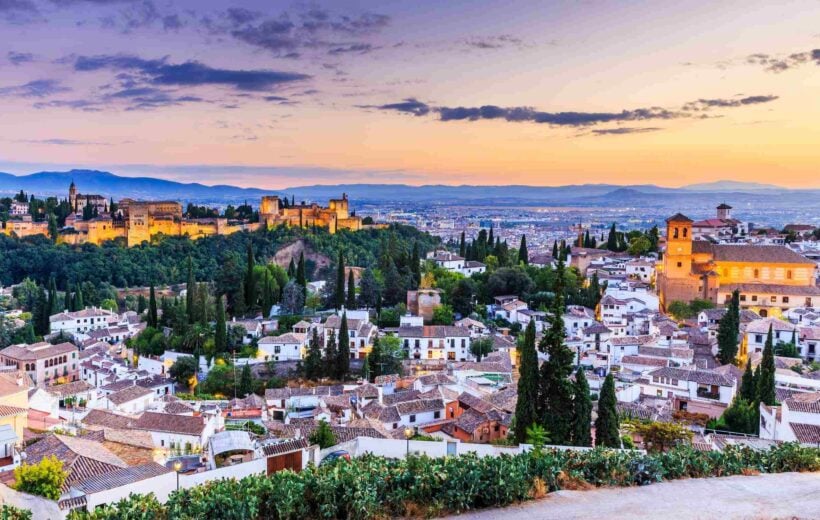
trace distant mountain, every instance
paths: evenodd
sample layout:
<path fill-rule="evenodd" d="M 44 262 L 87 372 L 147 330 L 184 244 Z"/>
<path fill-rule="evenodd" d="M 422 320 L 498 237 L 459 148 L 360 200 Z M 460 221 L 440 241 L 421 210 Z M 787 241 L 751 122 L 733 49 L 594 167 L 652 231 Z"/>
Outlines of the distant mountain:
<path fill-rule="evenodd" d="M 666 188 L 648 184 L 639 185 L 587 184 L 559 186 L 529 186 L 523 185 L 489 186 L 462 185 L 458 186 L 436 185 L 412 186 L 400 184 L 351 184 L 303 186 L 277 190 L 243 188 L 226 185 L 208 186 L 197 183 L 185 183 L 148 177 L 122 177 L 109 172 L 92 170 L 73 170 L 64 172 L 40 172 L 18 176 L 0 172 L 0 193 L 10 194 L 22 189 L 28 193 L 65 197 L 73 179 L 81 193 L 95 193 L 116 199 L 127 197 L 138 199 L 167 199 L 210 204 L 240 203 L 246 200 L 255 205 L 261 196 L 271 194 L 293 197 L 298 201 L 316 201 L 322 203 L 345 192 L 355 205 L 399 202 L 413 204 L 440 205 L 495 205 L 499 206 L 558 205 L 613 207 L 628 205 L 635 207 L 714 207 L 724 201 L 737 205 L 773 204 L 772 194 L 777 193 L 776 204 L 797 204 L 803 207 L 815 205 L 814 200 L 820 200 L 820 190 L 788 190 L 771 185 L 726 181 L 704 184 L 695 184 L 681 188 Z"/>
<path fill-rule="evenodd" d="M 768 190 L 779 190 L 777 191 L 787 190 L 787 188 L 775 185 L 750 182 L 743 182 L 723 180 L 707 183 L 701 183 L 684 186 L 681 188 L 682 190 L 716 192 L 721 191 L 742 192 Z"/>

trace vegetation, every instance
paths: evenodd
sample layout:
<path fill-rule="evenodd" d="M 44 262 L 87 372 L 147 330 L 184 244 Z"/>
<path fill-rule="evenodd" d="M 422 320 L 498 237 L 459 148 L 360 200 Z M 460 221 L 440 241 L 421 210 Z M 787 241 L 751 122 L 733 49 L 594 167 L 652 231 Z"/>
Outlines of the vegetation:
<path fill-rule="evenodd" d="M 629 430 L 636 434 L 641 436 L 644 446 L 649 453 L 665 452 L 680 444 L 690 442 L 693 436 L 693 432 L 688 428 L 677 423 L 656 421 L 649 421 L 645 422 L 631 422 L 627 424 Z"/>
<path fill-rule="evenodd" d="M 33 515 L 31 511 L 18 508 L 7 504 L 2 504 L 4 505 L 0 505 L 0 520 L 33 520 Z"/>
<path fill-rule="evenodd" d="M 607 447 L 620 447 L 619 419 L 616 408 L 617 400 L 615 392 L 614 378 L 612 374 L 608 374 L 605 379 L 598 403 L 598 415 L 595 423 L 596 433 L 596 445 Z"/>
<path fill-rule="evenodd" d="M 38 464 L 23 464 L 14 469 L 14 476 L 15 480 L 14 489 L 22 492 L 44 497 L 51 500 L 58 500 L 61 495 L 61 489 L 69 474 L 63 468 L 63 462 L 53 456 L 43 458 Z"/>
<path fill-rule="evenodd" d="M 328 448 L 336 444 L 336 439 L 334 434 L 327 421 L 321 420 L 309 437 L 310 444 L 318 444 L 321 449 Z"/>
<path fill-rule="evenodd" d="M 172 493 L 167 504 L 160 505 L 153 496 L 134 495 L 113 505 L 88 513 L 79 510 L 71 513 L 71 520 L 109 520 L 129 518 L 150 518 L 160 520 L 200 518 L 293 520 L 302 518 L 371 519 L 394 517 L 431 517 L 483 508 L 504 506 L 533 498 L 538 489 L 552 491 L 580 483 L 596 486 L 631 486 L 639 482 L 736 475 L 754 472 L 817 471 L 820 467 L 820 450 L 787 443 L 763 452 L 743 447 L 729 447 L 723 451 L 701 452 L 688 447 L 678 447 L 662 453 L 617 452 L 599 449 L 584 452 L 552 450 L 494 457 L 479 457 L 474 454 L 433 459 L 424 456 L 395 460 L 368 455 L 346 463 L 320 467 L 311 466 L 299 473 L 280 471 L 269 476 L 256 475 L 237 480 L 220 480 Z"/>
<path fill-rule="evenodd" d="M 668 306 L 667 311 L 678 320 L 684 320 L 694 318 L 703 310 L 714 308 L 714 304 L 709 300 L 699 299 L 695 299 L 690 302 L 685 302 L 678 300 L 672 301 Z"/>
<path fill-rule="evenodd" d="M 731 364 L 735 362 L 738 350 L 738 338 L 740 322 L 739 299 L 739 291 L 735 290 L 732 295 L 730 304 L 726 313 L 720 320 L 718 332 L 718 357 L 722 364 Z"/>

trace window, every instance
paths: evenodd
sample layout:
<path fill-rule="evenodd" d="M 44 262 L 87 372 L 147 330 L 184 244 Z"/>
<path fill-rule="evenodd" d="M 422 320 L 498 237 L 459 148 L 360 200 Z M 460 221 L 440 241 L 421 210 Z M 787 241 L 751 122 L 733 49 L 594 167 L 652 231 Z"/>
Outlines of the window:
<path fill-rule="evenodd" d="M 759 271 L 758 269 L 754 269 L 753 272 L 753 276 L 755 279 L 759 278 Z"/>
<path fill-rule="evenodd" d="M 789 303 L 789 297 L 787 296 L 783 296 L 782 299 L 783 303 Z"/>
<path fill-rule="evenodd" d="M 416 422 L 416 415 L 410 415 L 409 418 L 409 422 L 412 423 Z"/>
<path fill-rule="evenodd" d="M 686 238 L 688 233 L 688 229 L 686 228 L 684 228 L 683 231 L 683 238 Z"/>
<path fill-rule="evenodd" d="M 439 419 L 440 417 L 440 411 L 435 411 L 434 414 L 434 419 Z"/>
<path fill-rule="evenodd" d="M 755 334 L 755 342 L 758 343 L 762 343 L 763 341 L 763 337 L 761 334 L 757 334 L 756 336 Z"/>
<path fill-rule="evenodd" d="M 751 297 L 751 301 L 756 302 L 758 300 L 758 296 L 756 295 L 752 295 Z"/>
<path fill-rule="evenodd" d="M 786 273 L 786 278 L 788 279 L 792 279 L 792 272 L 791 270 L 787 270 Z"/>
<path fill-rule="evenodd" d="M 673 231 L 673 238 L 675 239 L 679 238 L 679 230 L 678 228 L 674 228 Z"/>
<path fill-rule="evenodd" d="M 398 423 L 393 423 L 392 427 L 393 429 L 397 429 L 398 427 Z"/>
<path fill-rule="evenodd" d="M 771 296 L 770 298 L 770 302 L 772 303 L 776 303 L 776 296 Z"/>
<path fill-rule="evenodd" d="M 677 267 L 680 268 L 682 267 L 682 262 L 677 262 Z"/>
<path fill-rule="evenodd" d="M 741 294 L 740 297 L 740 301 L 745 302 L 746 300 L 746 295 Z"/>

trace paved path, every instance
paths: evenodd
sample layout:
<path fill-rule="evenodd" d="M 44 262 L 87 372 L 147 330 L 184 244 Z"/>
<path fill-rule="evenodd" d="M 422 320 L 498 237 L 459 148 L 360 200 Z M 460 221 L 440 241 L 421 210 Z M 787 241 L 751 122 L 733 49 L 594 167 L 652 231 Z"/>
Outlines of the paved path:
<path fill-rule="evenodd" d="M 772 519 L 820 519 L 820 473 L 785 473 L 785 474 L 682 480 L 660 483 L 642 487 L 600 489 L 587 491 L 560 491 L 552 493 L 543 499 L 505 508 L 474 512 L 448 518 L 452 520 L 489 520 L 493 519 L 514 520 L 575 519 L 614 520 L 660 520 L 751 519 L 755 520 Z"/>

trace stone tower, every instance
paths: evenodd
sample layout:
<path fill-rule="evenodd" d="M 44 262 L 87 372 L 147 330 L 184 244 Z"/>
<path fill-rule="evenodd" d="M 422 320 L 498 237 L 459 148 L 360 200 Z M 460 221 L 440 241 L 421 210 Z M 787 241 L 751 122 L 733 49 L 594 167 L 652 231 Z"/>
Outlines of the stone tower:
<path fill-rule="evenodd" d="M 732 207 L 727 204 L 723 203 L 717 207 L 717 218 L 725 220 L 731 219 L 731 213 Z"/>
<path fill-rule="evenodd" d="M 75 211 L 77 210 L 76 205 L 77 193 L 77 189 L 75 184 L 72 179 L 69 189 L 69 203 L 72 210 Z"/>

